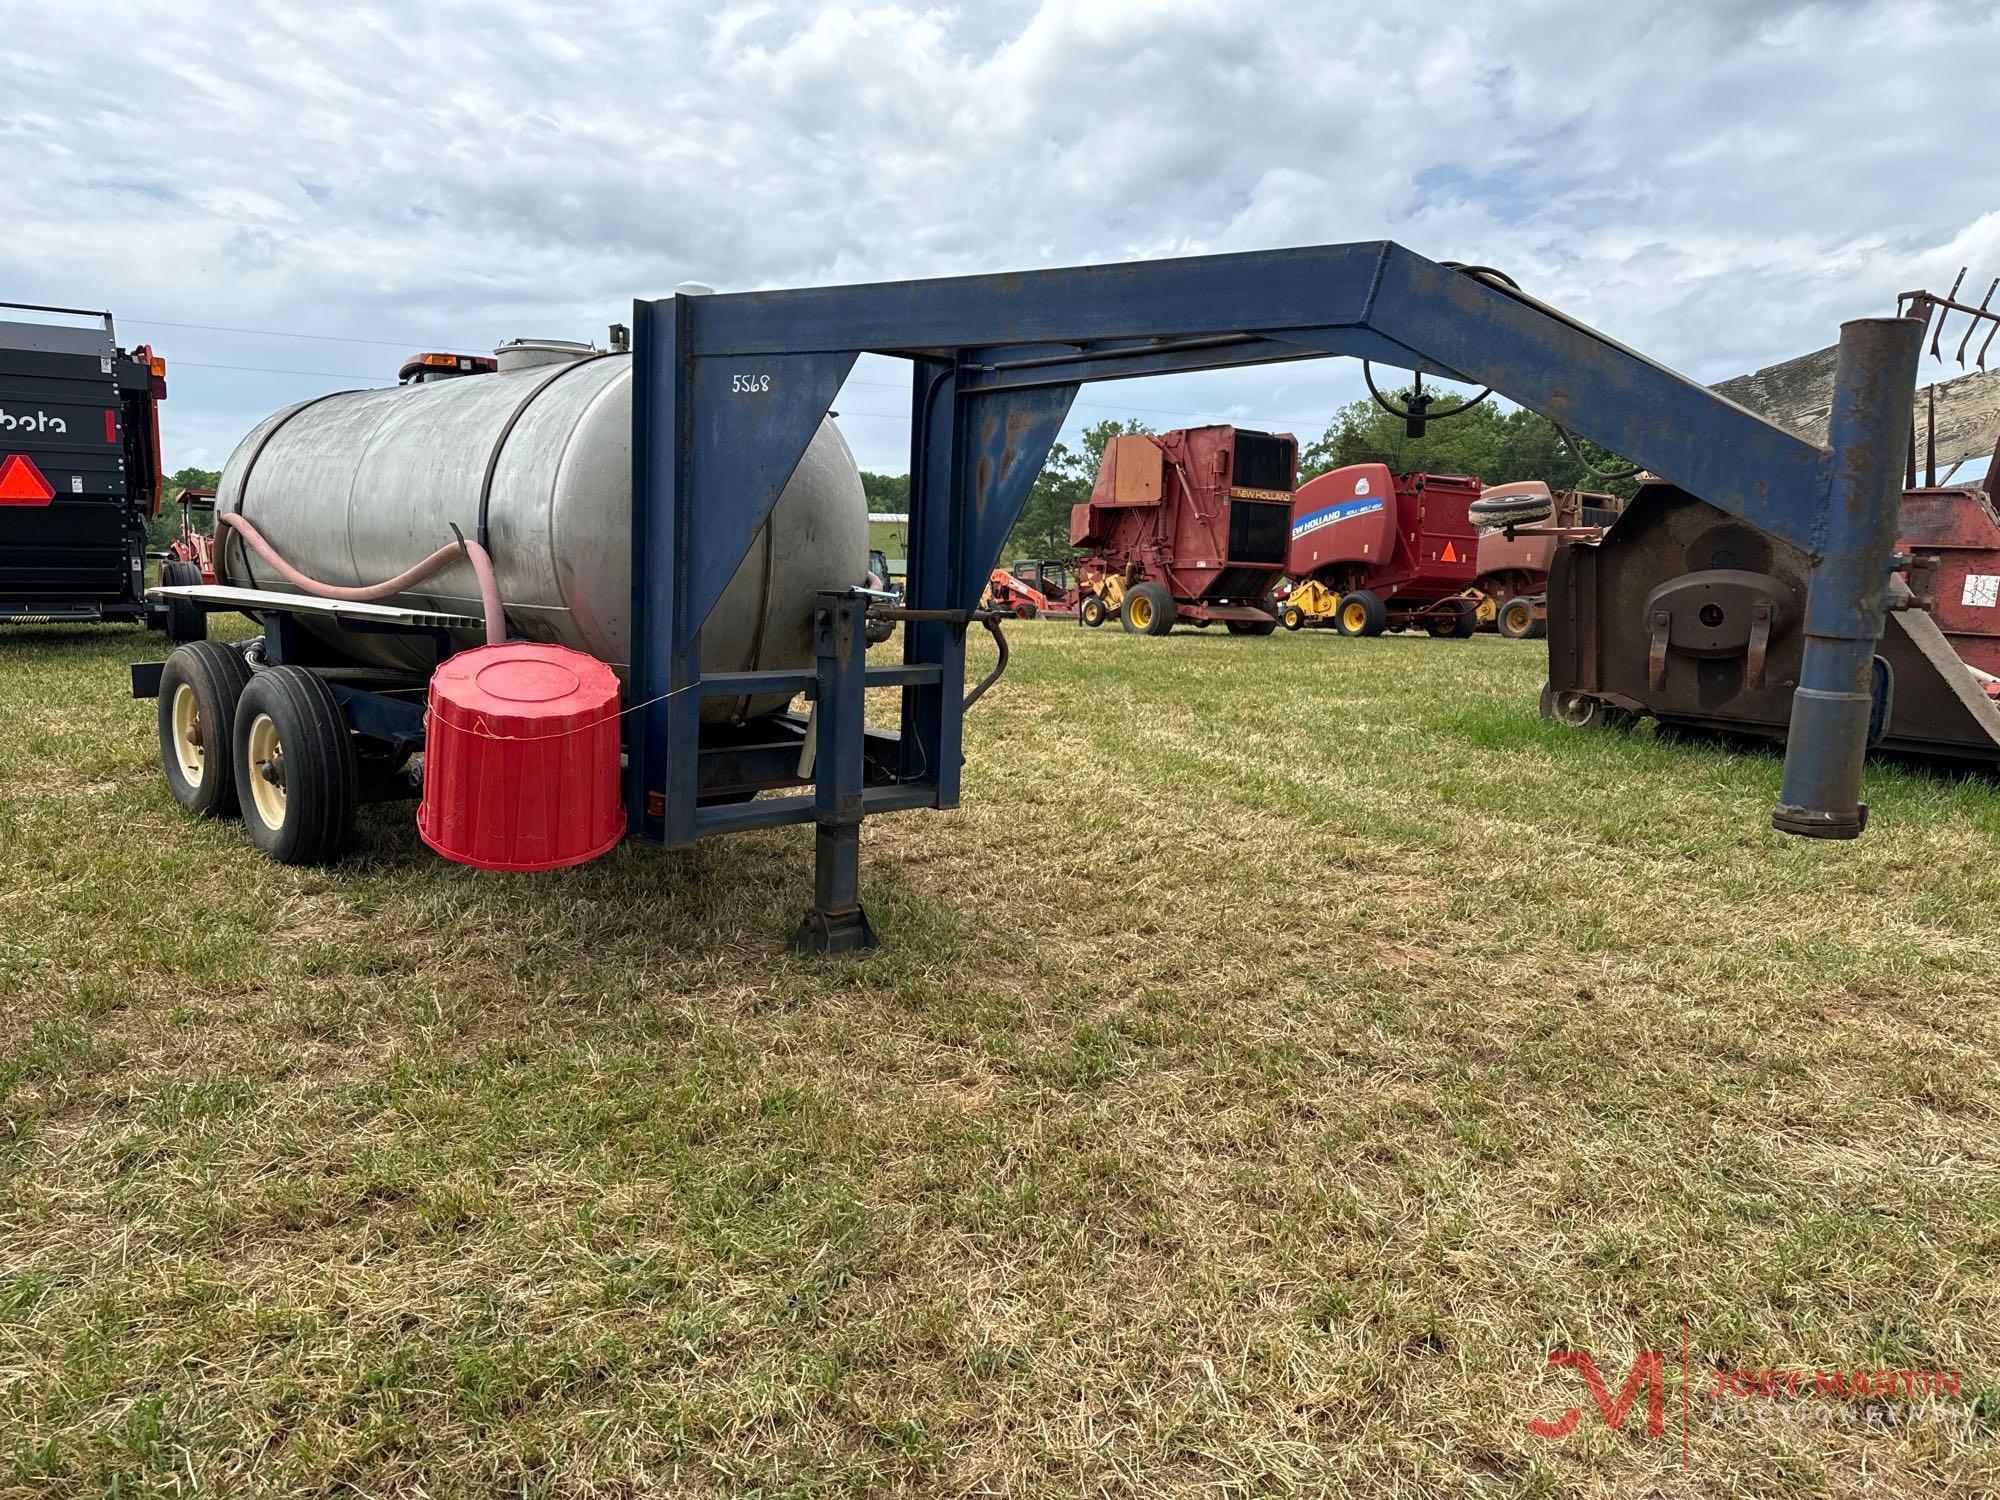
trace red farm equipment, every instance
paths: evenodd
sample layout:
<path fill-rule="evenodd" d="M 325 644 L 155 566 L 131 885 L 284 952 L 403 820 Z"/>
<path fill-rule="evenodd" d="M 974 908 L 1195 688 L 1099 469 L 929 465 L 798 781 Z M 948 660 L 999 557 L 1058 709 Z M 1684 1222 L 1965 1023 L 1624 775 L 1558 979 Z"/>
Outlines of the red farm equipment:
<path fill-rule="evenodd" d="M 993 607 L 1009 612 L 1021 619 L 1032 619 L 1049 612 L 1054 606 L 1050 598 L 1029 582 L 1005 569 L 996 567 L 990 572 L 988 597 Z"/>
<path fill-rule="evenodd" d="M 2000 693 L 2000 513 L 1979 484 L 1914 488 L 1903 492 L 1897 549 L 1911 557 L 1910 581 L 1917 606 L 1930 614 L 1956 655 L 1976 673 L 1988 698 Z M 1990 469 L 1985 484 L 2000 483 Z"/>
<path fill-rule="evenodd" d="M 1549 571 L 1556 548 L 1568 541 L 1600 539 L 1603 529 L 1614 522 L 1624 502 L 1612 495 L 1572 490 L 1551 491 L 1544 482 L 1528 481 L 1484 488 L 1474 518 L 1482 527 L 1477 546 L 1477 575 L 1473 586 L 1482 597 L 1477 609 L 1481 627 L 1491 627 L 1507 638 L 1539 638 L 1546 634 L 1546 597 Z M 1524 524 L 1493 524 L 1479 513 L 1518 499 L 1529 518 Z"/>
<path fill-rule="evenodd" d="M 1329 625 L 1348 636 L 1376 636 L 1390 629 L 1420 627 L 1439 637 L 1468 638 L 1476 631 L 1479 600 L 1472 587 L 1478 574 L 1479 535 L 1468 509 L 1482 494 L 1477 478 L 1416 474 L 1397 478 L 1385 464 L 1355 464 L 1321 474 L 1299 488 L 1293 500 L 1289 570 L 1294 585 L 1283 605 L 1282 621 L 1289 629 Z"/>
<path fill-rule="evenodd" d="M 160 582 L 166 586 L 212 585 L 217 582 L 213 556 L 215 490 L 211 488 L 186 488 L 179 493 L 180 526 L 163 553 L 154 554 L 161 559 Z M 206 615 L 198 606 L 185 599 L 169 596 L 164 604 L 164 629 L 169 638 L 177 643 L 203 639 L 206 634 Z M 196 518 L 205 515 L 207 519 L 206 527 Z"/>
<path fill-rule="evenodd" d="M 1079 619 L 1079 602 L 1084 593 L 1075 561 L 1059 559 L 1016 559 L 1010 569 L 995 568 L 989 580 L 988 599 L 992 604 L 1011 611 L 1018 618 L 1049 618 L 1072 621 Z M 1101 587 L 1101 569 L 1093 570 L 1092 587 Z M 1103 607 L 1100 599 L 1093 623 L 1102 624 Z"/>
<path fill-rule="evenodd" d="M 1294 437 L 1218 425 L 1163 433 L 1121 436 L 1108 443 L 1089 501 L 1072 509 L 1071 544 L 1091 554 L 1078 563 L 1080 617 L 1085 625 L 1097 626 L 1116 611 L 1128 632 L 1163 636 L 1180 620 L 1203 626 L 1220 621 L 1235 634 L 1269 635 L 1278 623 L 1266 600 L 1285 572 L 1290 505 L 1296 480 L 1297 446 Z"/>
<path fill-rule="evenodd" d="M 182 513 L 179 530 L 165 550 L 164 561 L 191 565 L 199 575 L 199 583 L 210 584 L 217 582 L 213 560 L 213 534 L 216 491 L 211 488 L 185 488 L 176 499 Z M 204 513 L 209 518 L 205 528 L 196 518 Z"/>

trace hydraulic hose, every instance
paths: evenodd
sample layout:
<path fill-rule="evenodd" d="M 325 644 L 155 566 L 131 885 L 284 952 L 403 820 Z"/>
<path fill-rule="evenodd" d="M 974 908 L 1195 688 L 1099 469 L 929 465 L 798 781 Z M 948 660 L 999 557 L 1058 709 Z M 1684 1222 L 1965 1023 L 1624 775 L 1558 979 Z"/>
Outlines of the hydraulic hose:
<path fill-rule="evenodd" d="M 296 588 L 319 597 L 356 602 L 373 602 L 399 594 L 461 558 L 469 562 L 479 582 L 487 644 L 503 644 L 507 637 L 504 610 L 490 554 L 478 543 L 461 538 L 439 549 L 415 566 L 384 582 L 363 586 L 344 586 L 328 584 L 304 574 L 284 559 L 247 518 L 231 512 L 218 516 L 218 524 L 231 527 L 240 533 L 244 541 Z"/>
<path fill-rule="evenodd" d="M 980 610 L 976 616 L 994 638 L 999 655 L 992 670 L 965 696 L 960 712 L 968 711 L 1003 675 L 1009 663 L 1009 647 L 1000 627 L 1000 615 Z"/>

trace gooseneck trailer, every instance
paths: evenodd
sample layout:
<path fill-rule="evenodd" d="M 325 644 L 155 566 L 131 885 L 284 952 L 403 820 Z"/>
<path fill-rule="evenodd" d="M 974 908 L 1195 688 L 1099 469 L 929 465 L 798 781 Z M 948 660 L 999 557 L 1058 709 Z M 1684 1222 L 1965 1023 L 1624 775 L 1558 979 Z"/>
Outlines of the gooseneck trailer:
<path fill-rule="evenodd" d="M 1786 540 L 1808 557 L 1802 665 L 1776 827 L 1800 834 L 1850 838 L 1863 825 L 1860 785 L 1895 530 L 1896 496 L 1921 324 L 1881 318 L 1845 325 L 1830 447 L 1819 449 L 1482 272 L 1437 263 L 1386 242 L 950 279 L 660 299 L 635 305 L 630 416 L 630 585 L 618 779 L 626 836 L 670 848 L 741 829 L 807 822 L 815 827 L 815 894 L 796 941 L 813 952 L 849 952 L 875 943 L 859 896 L 859 840 L 868 815 L 958 804 L 965 742 L 967 634 L 990 623 L 977 608 L 1003 544 L 1082 386 L 1093 381 L 1345 355 L 1486 385 L 1673 480 L 1749 526 Z M 855 586 L 821 586 L 806 607 L 811 654 L 798 665 L 738 667 L 715 652 L 724 599 L 827 420 L 833 398 L 863 352 L 902 358 L 910 368 L 911 474 L 907 599 L 899 607 Z M 426 719 L 422 693 L 386 687 L 337 642 L 395 630 L 447 660 L 466 646 L 474 610 L 305 600 L 268 589 L 248 598 L 209 585 L 175 591 L 210 608 L 248 608 L 267 628 L 246 674 L 309 667 L 328 686 L 335 731 L 379 770 L 423 747 L 443 718 Z M 864 627 L 871 614 L 904 622 L 902 662 L 869 666 Z M 704 704 L 787 702 L 803 694 L 811 714 L 704 714 Z M 901 707 L 893 730 L 866 724 L 868 688 L 897 689 Z M 503 575 L 511 540 L 494 527 L 485 538 Z M 509 601 L 504 630 L 517 635 L 538 627 Z M 404 565 L 450 535 L 410 536 Z M 137 692 L 159 691 L 158 667 L 134 671 Z M 366 503 L 408 508 L 416 497 L 382 493 Z M 268 783 L 279 753 L 248 763 Z M 314 610 L 343 616 L 299 628 Z"/>

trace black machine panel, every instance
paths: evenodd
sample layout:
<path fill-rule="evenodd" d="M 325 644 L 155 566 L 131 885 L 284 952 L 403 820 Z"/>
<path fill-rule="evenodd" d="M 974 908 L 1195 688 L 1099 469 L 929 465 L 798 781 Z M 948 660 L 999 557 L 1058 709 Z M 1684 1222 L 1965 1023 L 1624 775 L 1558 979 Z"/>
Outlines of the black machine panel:
<path fill-rule="evenodd" d="M 100 502 L 74 501 L 61 497 L 47 507 L 0 509 L 0 604 L 62 603 L 115 599 L 128 592 L 132 554 L 131 539 L 121 509 Z"/>
<path fill-rule="evenodd" d="M 1290 491 L 1295 487 L 1296 467 L 1296 447 L 1293 439 L 1288 436 L 1266 434 L 1237 429 L 1234 433 L 1232 483 L 1237 488 Z"/>
<path fill-rule="evenodd" d="M 147 349 L 131 353 L 118 348 L 108 315 L 94 314 L 100 327 L 0 320 L 0 613 L 130 617 L 143 610 L 141 572 L 146 521 L 153 510 L 159 466 L 152 404 L 163 392 Z"/>
<path fill-rule="evenodd" d="M 1283 565 L 1288 561 L 1290 540 L 1290 506 L 1282 502 L 1237 500 L 1229 502 L 1228 559 L 1233 562 Z"/>

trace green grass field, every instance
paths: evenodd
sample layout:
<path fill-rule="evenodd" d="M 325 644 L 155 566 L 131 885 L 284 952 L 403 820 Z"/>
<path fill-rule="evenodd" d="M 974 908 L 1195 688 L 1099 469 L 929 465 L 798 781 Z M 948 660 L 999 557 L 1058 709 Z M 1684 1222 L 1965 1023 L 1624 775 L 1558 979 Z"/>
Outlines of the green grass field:
<path fill-rule="evenodd" d="M 0 1494 L 829 1495 L 1989 1496 L 2000 1491 L 2000 1187 L 1994 1131 L 2000 1096 L 2000 797 L 1992 786 L 1876 770 L 1865 840 L 1815 845 L 1769 831 L 1779 761 L 1541 723 L 1536 644 L 1185 633 L 1158 641 L 1040 621 L 1014 628 L 1015 668 L 968 720 L 964 808 L 870 822 L 863 888 L 886 947 L 866 963 L 793 960 L 783 942 L 811 887 L 808 830 L 747 835 L 672 854 L 635 847 L 561 876 L 495 876 L 442 864 L 418 843 L 407 808 L 366 809 L 362 851 L 328 873 L 268 866 L 232 826 L 187 821 L 160 782 L 151 706 L 126 696 L 125 664 L 157 649 L 135 631 L 0 634 L 0 1173 Z M 1962 1394 L 1909 1422 L 1910 1402 L 1707 1401 L 1716 1370 L 1961 1370 Z M 1643 1393 L 1613 1433 L 1558 1350 L 1592 1350 L 1614 1397 L 1640 1351 L 1663 1351 L 1664 1431 L 1651 1437 Z M 1580 1407 L 1566 1439 L 1528 1429 Z"/>
<path fill-rule="evenodd" d="M 886 557 L 897 562 L 907 558 L 908 527 L 906 523 L 870 522 L 870 548 L 884 551 Z"/>

